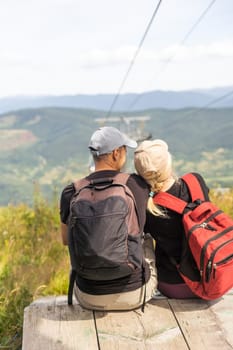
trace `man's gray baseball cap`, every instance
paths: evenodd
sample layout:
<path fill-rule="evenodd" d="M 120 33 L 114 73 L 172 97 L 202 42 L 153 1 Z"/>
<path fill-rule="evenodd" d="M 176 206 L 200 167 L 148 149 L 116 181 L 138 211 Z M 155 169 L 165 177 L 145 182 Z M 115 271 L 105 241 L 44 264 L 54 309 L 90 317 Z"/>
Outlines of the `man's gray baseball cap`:
<path fill-rule="evenodd" d="M 88 146 L 92 154 L 97 156 L 110 153 L 115 149 L 116 149 L 122 146 L 126 146 L 130 148 L 136 148 L 137 146 L 137 142 L 131 139 L 126 135 L 121 132 L 116 128 L 114 127 L 106 126 L 98 129 L 92 135 Z"/>

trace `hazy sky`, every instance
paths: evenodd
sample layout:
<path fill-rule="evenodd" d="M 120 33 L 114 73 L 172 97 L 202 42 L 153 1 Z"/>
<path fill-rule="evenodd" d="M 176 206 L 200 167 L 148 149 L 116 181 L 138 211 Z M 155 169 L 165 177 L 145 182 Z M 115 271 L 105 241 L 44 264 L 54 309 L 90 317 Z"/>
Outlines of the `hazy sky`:
<path fill-rule="evenodd" d="M 113 93 L 117 92 L 159 0 L 28 0 L 0 0 L 0 97 L 27 94 L 84 94 Z M 187 33 L 210 3 L 210 0 L 163 0 L 153 23 L 121 93 L 132 92 L 140 92 L 161 89 L 179 90 L 233 85 L 233 0 L 217 0 L 183 46 L 179 46 Z M 165 63 L 172 58 L 171 63 Z"/>

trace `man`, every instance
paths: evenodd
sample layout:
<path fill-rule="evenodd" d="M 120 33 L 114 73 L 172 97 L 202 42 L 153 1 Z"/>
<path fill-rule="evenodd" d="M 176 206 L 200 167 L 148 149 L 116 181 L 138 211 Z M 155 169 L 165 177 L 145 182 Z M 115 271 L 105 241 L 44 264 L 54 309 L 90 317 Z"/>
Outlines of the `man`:
<path fill-rule="evenodd" d="M 76 278 L 75 290 L 75 295 L 80 304 L 88 309 L 105 310 L 129 310 L 139 307 L 153 296 L 157 285 L 153 246 L 151 238 L 147 236 L 143 244 L 144 254 L 142 266 L 138 267 L 134 267 L 133 271 L 129 276 L 117 278 L 112 280 L 92 280 L 82 277 L 78 274 Z M 90 140 L 89 148 L 94 160 L 95 167 L 95 171 L 85 178 L 89 181 L 107 178 L 113 178 L 119 174 L 126 161 L 127 147 L 133 148 L 137 148 L 137 143 L 129 138 L 114 127 L 103 127 L 95 131 Z M 138 216 L 138 224 L 140 231 L 140 236 L 143 232 L 146 216 L 146 209 L 148 194 L 148 187 L 141 177 L 131 173 L 126 184 L 133 194 L 136 203 Z M 69 241 L 69 237 L 68 233 L 69 229 L 70 203 L 75 192 L 75 188 L 74 184 L 70 184 L 62 191 L 60 206 L 61 228 L 62 241 L 66 246 Z"/>

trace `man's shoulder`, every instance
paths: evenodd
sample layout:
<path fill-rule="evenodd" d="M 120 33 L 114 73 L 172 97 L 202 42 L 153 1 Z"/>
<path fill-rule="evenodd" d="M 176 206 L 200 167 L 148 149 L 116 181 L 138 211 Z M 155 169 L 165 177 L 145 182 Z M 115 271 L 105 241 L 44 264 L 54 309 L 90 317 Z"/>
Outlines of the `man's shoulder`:
<path fill-rule="evenodd" d="M 127 185 L 130 189 L 134 195 L 137 200 L 137 201 L 147 199 L 149 192 L 149 187 L 143 178 L 138 175 L 134 173 L 131 173 L 127 182 Z"/>
<path fill-rule="evenodd" d="M 69 194 L 74 192 L 74 182 L 71 183 L 65 186 L 63 190 L 62 189 L 62 194 L 65 195 Z"/>

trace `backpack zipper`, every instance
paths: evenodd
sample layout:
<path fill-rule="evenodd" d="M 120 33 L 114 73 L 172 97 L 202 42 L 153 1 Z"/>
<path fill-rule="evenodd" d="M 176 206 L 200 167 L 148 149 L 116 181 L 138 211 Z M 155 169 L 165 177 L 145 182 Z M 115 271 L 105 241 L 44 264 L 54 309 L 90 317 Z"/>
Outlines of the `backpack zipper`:
<path fill-rule="evenodd" d="M 233 230 L 233 226 L 230 226 L 221 232 L 207 240 L 202 248 L 201 252 L 200 261 L 200 269 L 202 272 L 203 274 L 204 266 L 205 253 L 207 249 L 207 248 L 210 243 L 210 242 L 214 241 L 219 238 L 223 236 L 228 232 L 232 230 Z M 216 248 L 219 249 L 219 247 Z M 214 254 L 214 253 L 215 252 L 211 253 Z M 224 243 L 226 243 L 225 241 Z"/>
<path fill-rule="evenodd" d="M 226 229 L 214 236 L 207 240 L 202 248 L 201 252 L 200 261 L 200 271 L 201 275 L 203 274 L 204 266 L 204 259 L 207 248 L 210 242 L 216 240 L 222 236 L 223 236 L 228 232 L 232 230 L 233 230 L 233 226 L 227 228 Z M 219 248 L 218 246 L 217 250 Z"/>
<path fill-rule="evenodd" d="M 213 231 L 216 231 L 216 229 L 207 223 L 210 221 L 214 218 L 222 213 L 222 212 L 223 211 L 219 210 L 214 213 L 207 219 L 200 224 L 194 225 L 189 231 L 187 237 L 188 242 L 189 240 L 191 235 L 196 229 L 202 227 L 200 228 L 205 228 L 209 229 Z"/>
<path fill-rule="evenodd" d="M 233 239 L 231 239 L 221 244 L 218 248 L 213 251 L 208 261 L 206 268 L 206 274 L 205 278 L 206 282 L 209 282 L 212 269 L 214 269 L 213 274 L 213 279 L 215 276 L 215 271 L 217 266 L 225 263 L 232 258 L 233 258 L 233 254 L 228 255 L 228 256 L 221 260 L 213 264 L 213 261 L 216 254 L 221 248 L 233 241 Z"/>
<path fill-rule="evenodd" d="M 216 229 L 209 224 L 208 223 L 206 220 L 205 222 L 204 222 L 197 227 L 199 227 L 207 229 L 212 231 L 216 231 Z"/>
<path fill-rule="evenodd" d="M 75 225 L 76 221 L 76 217 L 71 217 L 69 224 L 70 224 L 70 228 L 73 229 Z"/>

